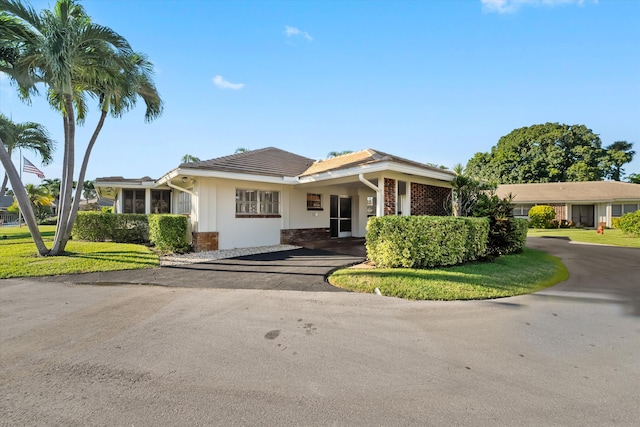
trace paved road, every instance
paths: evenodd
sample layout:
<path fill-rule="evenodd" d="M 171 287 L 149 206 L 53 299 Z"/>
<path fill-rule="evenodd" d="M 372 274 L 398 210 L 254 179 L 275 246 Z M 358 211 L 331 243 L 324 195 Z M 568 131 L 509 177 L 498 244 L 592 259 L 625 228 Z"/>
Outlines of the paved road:
<path fill-rule="evenodd" d="M 569 281 L 539 294 L 489 301 L 463 302 L 410 302 L 392 298 L 343 292 L 307 292 L 252 289 L 203 289 L 150 286 L 88 286 L 59 282 L 23 280 L 0 280 L 0 425 L 93 425 L 488 425 L 637 425 L 640 418 L 640 338 L 637 311 L 638 285 L 637 269 L 640 250 L 579 246 L 560 241 L 537 239 L 530 246 L 547 247 L 564 258 L 572 276 Z M 613 289 L 603 280 L 603 261 L 611 268 Z"/>

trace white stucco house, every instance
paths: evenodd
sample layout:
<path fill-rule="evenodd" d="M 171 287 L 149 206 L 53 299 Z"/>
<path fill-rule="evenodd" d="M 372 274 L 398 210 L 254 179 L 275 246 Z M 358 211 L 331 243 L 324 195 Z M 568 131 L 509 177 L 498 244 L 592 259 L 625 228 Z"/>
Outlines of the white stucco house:
<path fill-rule="evenodd" d="M 612 227 L 612 219 L 640 209 L 640 184 L 614 181 L 593 181 L 589 182 L 569 182 L 498 185 L 497 194 L 500 198 L 512 193 L 515 206 L 514 215 L 527 218 L 529 209 L 535 205 L 551 205 L 556 211 L 556 219 L 561 220 L 573 221 L 576 225 L 587 227 L 597 227 L 599 223 L 605 223 L 607 227 Z"/>
<path fill-rule="evenodd" d="M 455 176 L 453 172 L 370 149 L 319 161 L 275 148 L 270 147 L 203 161 L 181 164 L 158 179 L 147 177 L 136 179 L 117 177 L 96 178 L 94 185 L 99 196 L 114 200 L 115 213 L 173 213 L 189 215 L 194 249 L 199 251 L 248 247 L 300 242 L 305 240 L 365 236 L 368 217 L 387 215 L 446 215 L 449 211 L 451 182 Z"/>

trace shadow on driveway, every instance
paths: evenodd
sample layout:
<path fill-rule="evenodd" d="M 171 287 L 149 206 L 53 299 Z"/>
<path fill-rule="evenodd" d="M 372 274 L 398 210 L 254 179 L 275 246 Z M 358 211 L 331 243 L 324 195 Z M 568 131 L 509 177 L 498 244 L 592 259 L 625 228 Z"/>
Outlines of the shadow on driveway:
<path fill-rule="evenodd" d="M 39 278 L 30 278 L 30 280 L 43 280 L 49 282 L 66 282 L 76 284 L 111 286 L 131 284 L 194 288 L 285 290 L 319 292 L 339 292 L 344 290 L 331 286 L 326 280 L 326 276 L 336 269 L 362 262 L 362 257 L 332 252 L 326 250 L 301 248 L 294 250 L 246 256 L 178 266 L 170 266 L 151 269 L 117 271 L 54 276 Z"/>

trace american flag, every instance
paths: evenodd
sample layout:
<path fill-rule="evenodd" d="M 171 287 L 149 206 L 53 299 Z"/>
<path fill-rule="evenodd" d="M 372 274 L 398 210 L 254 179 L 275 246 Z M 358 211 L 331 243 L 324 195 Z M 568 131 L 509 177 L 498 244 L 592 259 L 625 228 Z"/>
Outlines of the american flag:
<path fill-rule="evenodd" d="M 45 177 L 44 173 L 40 170 L 33 164 L 30 161 L 23 157 L 24 164 L 23 165 L 23 172 L 32 173 L 36 174 L 40 179 L 44 179 Z"/>

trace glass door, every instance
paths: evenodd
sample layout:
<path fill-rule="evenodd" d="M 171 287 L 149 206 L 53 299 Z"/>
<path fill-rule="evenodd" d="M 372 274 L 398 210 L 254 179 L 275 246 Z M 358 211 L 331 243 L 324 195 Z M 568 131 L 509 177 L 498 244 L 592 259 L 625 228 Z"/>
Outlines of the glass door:
<path fill-rule="evenodd" d="M 331 195 L 330 200 L 330 233 L 331 237 L 336 237 L 340 238 L 345 237 L 351 237 L 352 233 L 352 201 L 351 197 L 334 195 Z"/>

